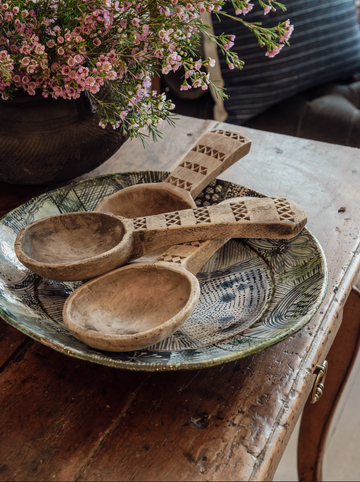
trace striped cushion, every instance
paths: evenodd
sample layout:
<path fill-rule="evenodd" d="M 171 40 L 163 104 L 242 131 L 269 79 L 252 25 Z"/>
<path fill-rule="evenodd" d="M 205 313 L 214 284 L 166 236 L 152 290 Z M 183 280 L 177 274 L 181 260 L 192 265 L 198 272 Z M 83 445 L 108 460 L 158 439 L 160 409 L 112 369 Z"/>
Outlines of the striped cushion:
<path fill-rule="evenodd" d="M 242 71 L 228 69 L 222 54 L 220 52 L 221 69 L 227 94 L 231 97 L 225 101 L 225 108 L 229 115 L 227 122 L 242 124 L 271 106 L 311 87 L 348 77 L 360 71 L 360 32 L 354 0 L 283 0 L 288 10 L 284 13 L 280 9 L 265 16 L 257 5 L 244 19 L 250 22 L 262 22 L 263 26 L 275 26 L 279 22 L 289 18 L 295 29 L 290 40 L 291 45 L 286 47 L 274 58 L 265 57 L 266 48 L 260 48 L 254 36 L 238 22 L 222 16 L 220 22 L 213 16 L 214 32 L 218 35 L 224 32 L 237 35 L 233 49 L 240 57 L 246 63 Z M 224 10 L 233 15 L 234 11 L 229 1 Z"/>

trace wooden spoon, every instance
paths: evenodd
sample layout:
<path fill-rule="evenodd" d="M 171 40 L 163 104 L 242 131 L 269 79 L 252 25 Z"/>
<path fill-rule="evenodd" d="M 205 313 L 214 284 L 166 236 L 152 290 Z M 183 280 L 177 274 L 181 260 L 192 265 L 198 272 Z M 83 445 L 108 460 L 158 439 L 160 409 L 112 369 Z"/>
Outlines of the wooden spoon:
<path fill-rule="evenodd" d="M 153 262 L 131 264 L 110 272 L 86 283 L 74 291 L 67 300 L 63 309 L 63 319 L 67 328 L 77 339 L 94 348 L 109 351 L 128 351 L 141 349 L 159 342 L 172 334 L 189 318 L 199 299 L 200 293 L 199 283 L 195 275 L 207 260 L 228 240 L 226 238 L 217 240 L 196 242 L 173 246 Z"/>
<path fill-rule="evenodd" d="M 101 275 L 124 264 L 130 260 L 136 259 L 157 248 L 192 241 L 227 237 L 258 238 L 292 238 L 305 226 L 307 220 L 305 212 L 293 202 L 284 198 L 258 198 L 244 197 L 230 199 L 217 205 L 180 211 L 141 218 L 127 219 L 100 212 L 86 212 L 62 214 L 40 219 L 24 227 L 18 234 L 15 244 L 15 252 L 22 264 L 43 277 L 61 281 L 83 280 Z"/>
<path fill-rule="evenodd" d="M 141 217 L 170 212 L 196 207 L 194 200 L 205 187 L 220 174 L 249 152 L 251 145 L 250 139 L 237 133 L 224 130 L 215 129 L 205 134 L 167 178 L 163 182 L 151 184 L 141 184 L 127 187 L 107 197 L 95 208 L 96 212 L 107 212 L 129 218 Z"/>

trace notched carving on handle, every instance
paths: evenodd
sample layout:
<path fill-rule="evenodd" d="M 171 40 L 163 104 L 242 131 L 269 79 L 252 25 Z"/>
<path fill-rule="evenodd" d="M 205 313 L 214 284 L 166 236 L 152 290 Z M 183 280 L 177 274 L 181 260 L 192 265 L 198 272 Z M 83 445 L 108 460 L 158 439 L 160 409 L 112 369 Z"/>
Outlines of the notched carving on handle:
<path fill-rule="evenodd" d="M 192 150 L 192 151 L 201 153 L 214 158 L 215 159 L 221 161 L 221 162 L 225 160 L 226 154 L 219 151 L 208 146 L 197 144 Z"/>
<path fill-rule="evenodd" d="M 191 191 L 191 188 L 193 183 L 183 180 L 174 176 L 169 176 L 169 178 L 164 181 L 176 187 L 183 189 L 187 191 Z"/>
<path fill-rule="evenodd" d="M 226 136 L 239 141 L 239 142 L 243 143 L 247 142 L 247 138 L 246 138 L 240 134 L 238 134 L 234 132 L 223 130 L 217 129 L 209 131 L 212 133 Z"/>
<path fill-rule="evenodd" d="M 197 163 L 193 163 L 188 161 L 185 161 L 178 166 L 188 169 L 206 176 L 208 171 L 209 170 L 205 167 Z"/>
<path fill-rule="evenodd" d="M 167 213 L 163 216 L 165 216 L 166 225 L 167 227 L 174 226 L 180 226 L 182 225 L 180 217 L 179 212 L 174 212 L 176 213 Z"/>
<path fill-rule="evenodd" d="M 184 243 L 182 243 L 183 246 L 187 246 L 197 248 L 208 242 L 207 240 L 202 240 L 204 241 L 196 241 Z"/>
<path fill-rule="evenodd" d="M 196 220 L 196 224 L 200 224 L 211 223 L 211 218 L 208 210 L 207 207 L 204 207 L 194 210 L 194 216 Z"/>
<path fill-rule="evenodd" d="M 169 262 L 181 264 L 182 264 L 183 259 L 184 260 L 188 258 L 180 256 L 176 255 L 165 254 L 167 253 L 164 254 L 157 258 L 156 262 Z"/>
<path fill-rule="evenodd" d="M 250 221 L 250 218 L 245 202 L 240 202 L 236 203 L 229 203 L 236 221 L 246 220 Z"/>
<path fill-rule="evenodd" d="M 146 217 L 141 217 L 139 218 L 135 218 L 133 221 L 134 229 L 137 230 L 142 229 L 146 229 L 147 227 Z"/>
<path fill-rule="evenodd" d="M 202 241 L 195 241 L 191 242 L 181 243 L 169 249 L 169 250 L 158 257 L 155 262 L 164 262 L 175 263 L 185 265 L 190 256 L 194 255 L 200 247 L 201 248 L 204 244 L 209 244 L 209 241 L 206 240 Z M 187 253 L 183 257 L 182 254 Z M 213 240 L 212 242 L 214 245 L 215 243 Z M 170 251 L 174 251 L 173 253 Z"/>
<path fill-rule="evenodd" d="M 273 199 L 273 200 L 281 221 L 288 221 L 295 222 L 295 213 L 293 212 L 289 203 L 286 198 L 270 198 Z"/>

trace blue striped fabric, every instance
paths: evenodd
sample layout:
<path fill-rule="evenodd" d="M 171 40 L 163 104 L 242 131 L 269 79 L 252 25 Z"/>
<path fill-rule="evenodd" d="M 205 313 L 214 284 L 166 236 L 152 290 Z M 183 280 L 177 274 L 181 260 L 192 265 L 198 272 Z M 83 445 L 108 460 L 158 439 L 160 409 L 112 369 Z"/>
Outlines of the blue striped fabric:
<path fill-rule="evenodd" d="M 272 106 L 298 93 L 321 84 L 346 78 L 360 71 L 360 32 L 354 0 L 283 0 L 288 10 L 284 13 L 279 9 L 264 16 L 256 1 L 254 10 L 244 17 L 246 21 L 253 22 L 262 22 L 262 26 L 275 26 L 279 22 L 289 18 L 295 29 L 290 39 L 290 46 L 285 46 L 277 56 L 271 59 L 265 56 L 266 48 L 260 48 L 254 35 L 238 22 L 222 16 L 220 23 L 214 15 L 212 17 L 215 34 L 227 33 L 237 35 L 233 49 L 246 64 L 242 70 L 230 70 L 227 66 L 223 55 L 219 53 L 222 74 L 229 99 L 225 101 L 225 108 L 229 115 L 227 122 L 241 124 Z M 234 11 L 230 1 L 223 10 L 231 15 Z"/>

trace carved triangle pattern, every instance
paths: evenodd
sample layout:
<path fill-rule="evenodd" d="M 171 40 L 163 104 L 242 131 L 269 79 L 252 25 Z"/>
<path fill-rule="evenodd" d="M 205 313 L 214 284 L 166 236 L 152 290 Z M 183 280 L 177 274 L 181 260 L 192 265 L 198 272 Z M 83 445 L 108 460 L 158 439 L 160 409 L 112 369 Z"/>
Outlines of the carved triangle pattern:
<path fill-rule="evenodd" d="M 181 243 L 182 245 L 187 246 L 195 247 L 199 247 L 208 241 L 206 240 L 202 241 L 196 241 L 185 243 Z"/>
<path fill-rule="evenodd" d="M 184 257 L 173 255 L 169 255 L 163 254 L 165 255 L 160 256 L 157 261 L 172 262 L 180 264 L 183 262 L 181 261 L 187 258 L 185 257 Z"/>
<path fill-rule="evenodd" d="M 179 178 L 173 177 L 175 176 L 171 176 L 165 181 L 175 186 L 185 190 L 187 191 L 191 191 L 191 189 L 192 183 L 186 181 Z"/>
<path fill-rule="evenodd" d="M 173 226 L 177 226 L 181 225 L 181 223 L 180 216 L 178 212 L 174 212 L 176 213 L 167 213 L 165 214 L 166 226 L 168 227 Z"/>
<path fill-rule="evenodd" d="M 236 221 L 246 220 L 250 221 L 250 217 L 248 211 L 246 207 L 245 202 L 241 201 L 237 203 L 230 203 L 230 206 L 234 215 Z"/>
<path fill-rule="evenodd" d="M 147 225 L 146 224 L 146 217 L 141 217 L 143 218 L 135 218 L 133 221 L 134 228 L 135 230 L 142 229 L 146 229 Z"/>
<path fill-rule="evenodd" d="M 288 221 L 295 222 L 295 213 L 291 210 L 291 206 L 285 198 L 272 198 L 273 200 L 281 221 Z"/>
<path fill-rule="evenodd" d="M 211 220 L 207 207 L 202 207 L 204 208 L 201 208 L 194 210 L 194 215 L 196 220 L 196 224 L 200 224 L 211 223 Z"/>
<path fill-rule="evenodd" d="M 236 133 L 224 130 L 212 130 L 211 133 L 215 133 L 217 134 L 226 136 L 238 141 L 241 143 L 245 143 L 246 142 L 246 138 Z"/>
<path fill-rule="evenodd" d="M 192 150 L 192 151 L 202 153 L 222 162 L 225 158 L 225 154 L 221 152 L 210 147 L 198 144 Z"/>
<path fill-rule="evenodd" d="M 191 170 L 198 173 L 205 175 L 207 174 L 207 168 L 196 163 L 192 163 L 188 161 L 184 161 L 180 166 Z"/>

